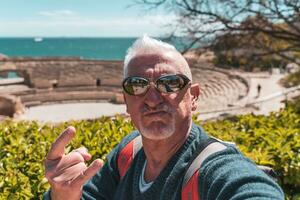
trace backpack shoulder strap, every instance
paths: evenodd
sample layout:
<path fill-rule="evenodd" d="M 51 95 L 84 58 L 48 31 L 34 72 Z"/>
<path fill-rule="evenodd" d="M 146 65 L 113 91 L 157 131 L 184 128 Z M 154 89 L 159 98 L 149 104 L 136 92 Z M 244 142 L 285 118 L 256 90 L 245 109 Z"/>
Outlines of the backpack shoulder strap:
<path fill-rule="evenodd" d="M 117 165 L 119 173 L 121 178 L 124 177 L 124 176 L 131 165 L 132 162 L 134 158 L 137 153 L 142 147 L 142 142 L 141 137 L 140 135 L 136 137 L 127 144 L 124 147 L 119 153 L 117 160 Z"/>
<path fill-rule="evenodd" d="M 204 147 L 205 148 L 200 148 L 200 151 L 195 159 L 192 161 L 185 174 L 183 181 L 181 193 L 181 199 L 184 200 L 199 200 L 199 193 L 198 188 L 199 182 L 198 184 L 199 171 L 200 167 L 205 159 L 212 154 L 222 150 L 226 149 L 226 146 L 212 138 L 205 142 Z"/>

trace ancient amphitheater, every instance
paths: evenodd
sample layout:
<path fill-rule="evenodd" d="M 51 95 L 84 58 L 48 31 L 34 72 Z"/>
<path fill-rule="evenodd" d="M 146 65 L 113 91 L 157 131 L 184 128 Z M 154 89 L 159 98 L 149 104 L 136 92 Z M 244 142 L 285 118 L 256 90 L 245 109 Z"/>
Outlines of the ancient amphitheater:
<path fill-rule="evenodd" d="M 21 78 L 9 79 L 2 79 L 0 83 L 0 114 L 12 116 L 8 108 L 9 105 L 14 112 L 20 113 L 20 105 L 29 107 L 46 104 L 53 104 L 71 102 L 101 102 L 106 101 L 121 104 L 123 103 L 123 98 L 121 92 L 122 70 L 122 61 L 104 61 L 82 60 L 75 58 L 16 58 L 12 59 L 7 58 L 0 60 L 0 77 L 7 77 L 7 73 L 15 73 Z M 217 69 L 212 67 L 207 63 L 190 62 L 194 81 L 200 83 L 201 89 L 201 96 L 199 100 L 199 111 L 203 113 L 230 108 L 247 96 L 249 89 L 249 84 L 246 78 L 235 72 Z M 10 106 L 7 99 L 15 99 L 10 101 Z"/>

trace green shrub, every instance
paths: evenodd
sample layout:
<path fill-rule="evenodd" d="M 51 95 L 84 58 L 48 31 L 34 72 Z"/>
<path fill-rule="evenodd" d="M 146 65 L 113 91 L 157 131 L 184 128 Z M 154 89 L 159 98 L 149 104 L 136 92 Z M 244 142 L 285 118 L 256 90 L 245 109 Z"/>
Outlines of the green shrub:
<path fill-rule="evenodd" d="M 272 167 L 278 174 L 278 179 L 279 183 L 282 187 L 287 195 L 290 196 L 299 193 L 300 183 L 300 115 L 295 112 L 296 111 L 289 107 L 281 112 L 271 113 L 268 117 L 264 116 L 256 116 L 252 115 L 236 116 L 226 120 L 213 122 L 203 124 L 204 129 L 212 135 L 221 139 L 235 142 L 239 149 L 248 157 L 260 165 L 266 165 Z"/>
<path fill-rule="evenodd" d="M 130 121 L 118 116 L 114 119 L 105 118 L 105 117 L 95 120 L 72 121 L 55 125 L 47 124 L 40 124 L 36 122 L 24 121 L 16 122 L 11 120 L 7 120 L 0 123 L 0 199 L 40 199 L 42 195 L 50 186 L 44 176 L 43 160 L 51 145 L 55 139 L 67 126 L 72 125 L 77 129 L 76 136 L 69 146 L 65 151 L 68 152 L 75 148 L 85 145 L 93 156 L 92 160 L 99 158 L 105 159 L 108 152 L 127 134 L 134 128 Z M 272 167 L 279 173 L 279 183 L 283 188 L 287 195 L 287 199 L 291 199 L 291 195 L 298 199 L 296 192 L 299 192 L 300 184 L 300 114 L 294 111 L 295 105 L 291 105 L 286 109 L 268 116 L 256 116 L 250 115 L 240 116 L 236 116 L 226 120 L 215 122 L 207 122 L 195 121 L 199 124 L 202 124 L 207 131 L 212 135 L 228 141 L 234 141 L 242 152 L 251 158 L 258 164 L 264 164 Z"/>
<path fill-rule="evenodd" d="M 295 86 L 300 85 L 300 69 L 299 71 L 292 73 L 285 77 L 280 81 L 283 86 L 287 87 L 291 87 Z"/>
<path fill-rule="evenodd" d="M 76 128 L 76 135 L 71 144 L 65 151 L 68 152 L 81 146 L 87 147 L 93 156 L 92 160 L 99 158 L 105 159 L 105 157 L 112 148 L 127 134 L 133 129 L 132 124 L 121 117 L 116 117 L 116 119 L 103 118 L 96 120 L 73 121 L 56 125 L 46 124 L 39 124 L 35 122 L 24 121 L 16 122 L 10 120 L 4 121 L 0 124 L 0 144 L 1 148 L 0 155 L 0 199 L 32 199 L 41 198 L 42 194 L 49 188 L 49 185 L 44 177 L 43 159 L 50 148 L 51 144 L 56 138 L 67 126 L 72 125 Z"/>

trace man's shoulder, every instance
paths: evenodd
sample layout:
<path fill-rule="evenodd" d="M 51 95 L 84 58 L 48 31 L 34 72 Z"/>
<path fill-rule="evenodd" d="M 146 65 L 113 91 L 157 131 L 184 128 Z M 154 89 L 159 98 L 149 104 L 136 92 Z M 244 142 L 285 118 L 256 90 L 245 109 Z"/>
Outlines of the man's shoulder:
<path fill-rule="evenodd" d="M 209 138 L 208 134 L 206 132 L 200 125 L 196 124 L 193 121 L 190 133 L 193 135 L 197 136 L 195 137 L 203 141 Z"/>
<path fill-rule="evenodd" d="M 200 167 L 201 175 L 199 176 L 200 180 L 209 182 L 214 176 L 214 180 L 218 180 L 227 182 L 245 179 L 266 180 L 269 182 L 270 177 L 257 166 L 254 161 L 244 155 L 236 146 L 231 143 L 224 142 L 220 142 L 223 146 L 227 147 L 221 150 L 214 153 L 207 157 L 207 158 Z"/>
<path fill-rule="evenodd" d="M 137 130 L 135 130 L 133 131 L 124 137 L 119 144 L 119 148 L 121 149 L 125 147 L 127 144 L 135 138 L 141 135 L 140 134 Z"/>
<path fill-rule="evenodd" d="M 255 163 L 248 158 L 244 155 L 243 155 L 235 144 L 231 142 L 224 141 L 214 138 L 212 139 L 215 140 L 215 141 L 225 147 L 220 150 L 215 152 L 208 157 L 203 164 L 205 165 L 212 166 L 214 165 L 211 163 L 222 162 L 222 165 L 225 166 L 230 163 L 234 163 L 237 164 L 235 162 L 239 163 L 240 162 L 246 163 L 250 165 L 255 165 Z"/>
<path fill-rule="evenodd" d="M 204 185 L 206 186 L 201 188 L 201 191 L 205 193 L 204 196 L 213 196 L 219 194 L 223 191 L 224 192 L 232 195 L 232 197 L 235 195 L 239 195 L 239 191 L 244 194 L 255 195 L 259 194 L 262 197 L 277 197 L 273 199 L 282 199 L 283 195 L 282 191 L 276 182 L 275 182 L 267 175 L 252 161 L 246 157 L 234 146 L 230 144 L 225 143 L 226 148 L 209 156 L 203 163 L 201 166 L 199 176 L 200 185 Z"/>
<path fill-rule="evenodd" d="M 115 159 L 117 159 L 118 155 L 119 154 L 121 150 L 125 148 L 127 144 L 129 144 L 132 140 L 140 135 L 138 131 L 133 131 L 127 135 L 122 139 L 121 140 L 117 145 L 117 146 L 114 147 L 110 153 L 109 152 L 108 158 Z"/>

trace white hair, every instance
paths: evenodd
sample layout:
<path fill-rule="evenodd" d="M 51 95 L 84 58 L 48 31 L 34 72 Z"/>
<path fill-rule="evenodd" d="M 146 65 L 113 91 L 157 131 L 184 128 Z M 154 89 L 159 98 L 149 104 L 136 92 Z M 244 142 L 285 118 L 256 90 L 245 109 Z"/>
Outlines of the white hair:
<path fill-rule="evenodd" d="M 144 35 L 136 40 L 133 44 L 127 51 L 124 62 L 124 66 L 123 75 L 125 79 L 128 75 L 128 65 L 131 60 L 139 54 L 145 54 L 153 52 L 163 52 L 170 51 L 177 52 L 179 53 L 173 45 L 166 43 L 156 39 L 152 38 L 145 34 Z M 184 71 L 185 75 L 187 75 L 192 81 L 192 76 L 189 67 L 185 67 Z"/>

